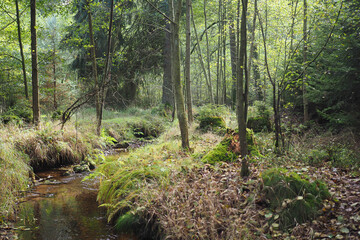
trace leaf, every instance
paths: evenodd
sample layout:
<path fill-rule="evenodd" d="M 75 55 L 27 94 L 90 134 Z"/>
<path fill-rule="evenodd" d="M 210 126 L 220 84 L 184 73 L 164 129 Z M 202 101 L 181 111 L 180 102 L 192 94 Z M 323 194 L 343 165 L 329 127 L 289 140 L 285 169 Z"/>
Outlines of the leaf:
<path fill-rule="evenodd" d="M 343 226 L 340 230 L 341 232 L 346 234 L 350 232 L 348 228 L 344 227 Z"/>
<path fill-rule="evenodd" d="M 268 219 L 272 217 L 273 215 L 273 213 L 269 212 L 271 213 L 265 214 L 265 218 Z"/>

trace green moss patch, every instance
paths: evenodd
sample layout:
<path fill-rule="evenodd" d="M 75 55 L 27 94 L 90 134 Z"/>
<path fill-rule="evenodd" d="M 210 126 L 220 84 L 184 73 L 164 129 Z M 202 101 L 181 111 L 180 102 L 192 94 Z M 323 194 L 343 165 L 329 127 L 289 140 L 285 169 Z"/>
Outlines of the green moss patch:
<path fill-rule="evenodd" d="M 208 130 L 215 131 L 222 130 L 226 129 L 226 125 L 225 121 L 222 117 L 216 116 L 211 116 L 207 117 L 203 117 L 199 119 L 200 123 L 199 122 L 199 127 L 201 130 L 208 131 Z"/>
<path fill-rule="evenodd" d="M 272 168 L 264 172 L 262 176 L 264 187 L 263 192 L 266 200 L 269 204 L 270 209 L 277 214 L 272 217 L 269 222 L 279 224 L 280 229 L 286 229 L 294 226 L 298 223 L 301 224 L 316 217 L 317 214 L 322 205 L 322 201 L 330 197 L 329 191 L 324 183 L 318 180 L 311 182 L 308 176 L 290 172 L 285 169 Z"/>
<path fill-rule="evenodd" d="M 240 153 L 241 145 L 240 147 L 239 136 L 236 132 L 233 132 L 226 135 L 226 136 L 214 149 L 209 152 L 202 158 L 202 162 L 212 164 L 223 161 L 224 162 L 235 162 L 238 157 Z M 252 156 L 260 157 L 262 156 L 259 151 L 256 144 L 253 131 L 247 128 L 247 135 L 248 153 Z"/>
<path fill-rule="evenodd" d="M 247 126 L 255 132 L 270 131 L 271 129 L 271 125 L 270 118 L 268 117 L 260 116 L 256 116 L 258 117 L 253 117 L 248 119 Z"/>

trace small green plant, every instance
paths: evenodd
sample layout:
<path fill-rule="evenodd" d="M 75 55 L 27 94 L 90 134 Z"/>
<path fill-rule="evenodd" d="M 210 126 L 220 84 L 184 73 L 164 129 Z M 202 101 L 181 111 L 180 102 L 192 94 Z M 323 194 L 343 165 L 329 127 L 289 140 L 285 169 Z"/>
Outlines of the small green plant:
<path fill-rule="evenodd" d="M 299 175 L 296 173 L 287 171 L 286 169 L 277 168 L 273 168 L 264 172 L 262 176 L 264 187 L 263 191 L 265 198 L 268 202 L 271 210 L 277 214 L 270 218 L 270 223 L 278 223 L 281 229 L 287 229 L 294 226 L 298 223 L 303 223 L 314 218 L 317 214 L 322 205 L 322 201 L 330 197 L 330 194 L 326 186 L 322 181 L 316 180 L 312 182 L 310 181 L 308 176 L 304 175 Z"/>

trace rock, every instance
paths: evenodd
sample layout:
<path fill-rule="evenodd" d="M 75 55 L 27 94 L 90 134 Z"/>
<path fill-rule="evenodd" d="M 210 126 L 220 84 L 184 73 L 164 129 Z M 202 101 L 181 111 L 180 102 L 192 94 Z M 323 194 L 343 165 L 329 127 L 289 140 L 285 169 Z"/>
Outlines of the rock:
<path fill-rule="evenodd" d="M 73 167 L 73 171 L 76 173 L 89 172 L 90 172 L 89 166 L 84 164 L 82 165 L 76 165 Z"/>

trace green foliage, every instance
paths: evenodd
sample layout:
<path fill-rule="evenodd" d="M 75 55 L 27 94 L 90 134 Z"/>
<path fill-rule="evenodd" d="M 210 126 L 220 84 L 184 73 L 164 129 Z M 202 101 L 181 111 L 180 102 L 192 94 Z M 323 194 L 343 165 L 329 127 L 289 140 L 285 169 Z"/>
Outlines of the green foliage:
<path fill-rule="evenodd" d="M 271 218 L 271 222 L 276 222 L 280 224 L 280 228 L 285 229 L 294 226 L 298 223 L 302 223 L 312 219 L 316 216 L 318 211 L 322 205 L 322 201 L 330 197 L 329 191 L 326 186 L 322 181 L 316 180 L 312 182 L 310 181 L 308 176 L 304 175 L 299 175 L 296 173 L 287 171 L 286 169 L 275 168 L 265 171 L 262 175 L 264 186 L 263 192 L 266 199 L 269 203 L 270 209 L 278 214 L 279 216 Z"/>
<path fill-rule="evenodd" d="M 115 228 L 118 232 L 127 233 L 133 233 L 139 229 L 141 225 L 140 222 L 140 221 L 138 216 L 129 211 L 129 212 L 126 213 L 120 216 L 117 220 L 115 224 Z"/>
<path fill-rule="evenodd" d="M 224 105 L 218 105 L 208 104 L 199 108 L 197 119 L 201 120 L 202 118 L 211 117 L 223 117 L 229 114 L 229 112 L 228 108 Z"/>
<path fill-rule="evenodd" d="M 0 115 L 0 118 L 3 123 L 11 123 L 9 122 L 16 123 L 20 123 L 24 122 L 29 123 L 32 121 L 32 113 L 31 106 L 28 102 L 24 101 L 18 101 L 17 104 L 12 107 L 11 107 L 6 111 Z"/>

